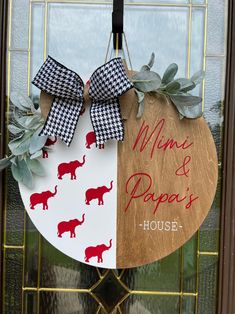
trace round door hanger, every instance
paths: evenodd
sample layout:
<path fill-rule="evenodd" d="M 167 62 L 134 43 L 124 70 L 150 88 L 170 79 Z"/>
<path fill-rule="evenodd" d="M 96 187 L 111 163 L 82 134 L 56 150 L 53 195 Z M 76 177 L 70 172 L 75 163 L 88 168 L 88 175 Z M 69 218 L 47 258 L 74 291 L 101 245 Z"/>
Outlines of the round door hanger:
<path fill-rule="evenodd" d="M 193 120 L 189 119 L 180 120 L 174 106 L 164 99 L 160 99 L 155 96 L 146 95 L 145 111 L 141 119 L 136 119 L 137 105 L 133 107 L 130 115 L 125 124 L 125 138 L 124 142 L 108 141 L 103 148 L 97 148 L 88 109 L 80 117 L 72 144 L 69 148 L 58 140 L 50 138 L 47 143 L 53 149 L 45 153 L 42 160 L 47 175 L 43 177 L 35 177 L 35 185 L 33 191 L 20 184 L 20 190 L 25 207 L 32 221 L 43 236 L 60 251 L 81 262 L 94 266 L 109 268 L 129 268 L 153 262 L 171 253 L 184 244 L 199 228 L 209 211 L 215 194 L 217 179 L 217 159 L 215 145 L 209 129 L 203 118 Z"/>

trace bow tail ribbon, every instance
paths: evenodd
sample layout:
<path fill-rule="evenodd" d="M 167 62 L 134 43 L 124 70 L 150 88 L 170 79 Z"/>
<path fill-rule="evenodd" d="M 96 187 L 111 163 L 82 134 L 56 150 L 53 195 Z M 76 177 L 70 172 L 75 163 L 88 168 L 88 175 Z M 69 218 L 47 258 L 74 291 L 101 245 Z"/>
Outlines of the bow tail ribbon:
<path fill-rule="evenodd" d="M 90 114 L 93 127 L 96 137 L 96 146 L 101 145 L 105 143 L 108 139 L 114 139 L 119 141 L 123 141 L 124 137 L 124 127 L 121 115 L 121 112 L 118 98 L 104 101 L 98 101 L 92 100 Z"/>
<path fill-rule="evenodd" d="M 70 145 L 73 138 L 76 127 L 81 111 L 83 104 L 83 93 L 84 85 L 82 80 L 78 74 L 56 61 L 52 57 L 48 56 L 48 57 L 36 75 L 32 82 L 37 87 L 48 94 L 54 97 L 47 119 L 42 130 L 39 135 L 56 136 L 61 138 L 65 144 Z"/>
<path fill-rule="evenodd" d="M 46 60 L 36 75 L 32 83 L 40 89 L 50 95 L 54 97 L 47 119 L 40 135 L 55 136 L 59 137 L 69 146 L 73 138 L 78 120 L 81 112 L 84 101 L 83 95 L 84 87 L 83 81 L 78 74 L 58 62 L 49 56 Z M 96 145 L 103 145 L 107 140 L 112 139 L 123 141 L 124 137 L 124 126 L 122 120 L 120 107 L 118 97 L 134 86 L 128 78 L 121 58 L 115 58 L 98 68 L 92 75 L 90 80 L 89 93 L 91 100 L 91 107 L 90 114 L 92 123 L 96 137 Z"/>
<path fill-rule="evenodd" d="M 96 137 L 96 145 L 103 145 L 107 140 L 112 139 L 119 141 L 124 141 L 124 127 L 122 119 L 119 101 L 119 97 L 134 86 L 127 76 L 127 74 L 123 62 L 121 58 L 114 58 L 97 69 L 92 75 L 90 79 L 89 94 L 92 101 L 91 104 L 91 119 Z"/>
<path fill-rule="evenodd" d="M 39 135 L 43 135 L 60 137 L 64 143 L 65 143 L 69 146 L 71 144 L 75 131 L 80 114 L 83 104 L 83 100 L 73 100 L 56 97 L 53 100 L 47 119 L 42 130 Z"/>

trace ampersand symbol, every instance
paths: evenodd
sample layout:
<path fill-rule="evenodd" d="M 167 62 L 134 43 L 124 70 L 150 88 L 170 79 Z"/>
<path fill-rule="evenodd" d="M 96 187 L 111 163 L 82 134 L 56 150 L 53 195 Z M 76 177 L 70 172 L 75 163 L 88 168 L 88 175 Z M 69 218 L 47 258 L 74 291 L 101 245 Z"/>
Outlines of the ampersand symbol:
<path fill-rule="evenodd" d="M 183 161 L 183 163 L 175 172 L 176 175 L 179 176 L 184 176 L 188 177 L 188 172 L 189 174 L 190 169 L 186 169 L 186 165 L 191 161 L 191 157 L 190 156 L 186 156 Z"/>

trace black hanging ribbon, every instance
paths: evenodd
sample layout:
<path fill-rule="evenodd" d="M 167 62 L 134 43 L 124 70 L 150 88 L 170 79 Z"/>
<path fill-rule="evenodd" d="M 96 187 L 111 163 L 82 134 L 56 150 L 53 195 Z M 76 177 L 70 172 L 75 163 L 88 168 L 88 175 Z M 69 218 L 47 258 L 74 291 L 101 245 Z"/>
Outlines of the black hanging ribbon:
<path fill-rule="evenodd" d="M 82 80 L 78 74 L 56 61 L 52 57 L 48 57 L 40 69 L 32 82 L 36 86 L 43 91 L 54 96 L 51 108 L 44 126 L 40 135 L 55 136 L 60 137 L 68 146 L 71 144 L 82 107 L 84 103 L 83 93 L 84 89 L 84 85 Z M 91 99 L 91 107 L 90 114 L 92 123 L 96 137 L 96 145 L 104 144 L 107 140 L 112 139 L 122 141 L 124 138 L 124 130 L 118 97 L 134 86 L 128 78 L 121 58 L 115 58 L 98 68 L 92 75 L 90 79 L 89 95 Z"/>
<path fill-rule="evenodd" d="M 124 0 L 113 0 L 113 5 L 112 20 L 112 24 L 113 42 L 113 48 L 121 50 L 122 48 L 122 43 L 123 25 L 123 18 L 124 4 Z M 118 37 L 118 48 L 117 45 L 117 35 Z"/>

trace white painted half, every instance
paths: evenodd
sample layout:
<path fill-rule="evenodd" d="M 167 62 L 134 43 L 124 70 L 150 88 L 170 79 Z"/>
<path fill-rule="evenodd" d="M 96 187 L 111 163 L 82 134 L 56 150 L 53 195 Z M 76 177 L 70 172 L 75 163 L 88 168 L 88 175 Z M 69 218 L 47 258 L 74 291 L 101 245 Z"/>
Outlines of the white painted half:
<path fill-rule="evenodd" d="M 113 243 L 111 249 L 103 253 L 103 263 L 97 263 L 97 258 L 91 258 L 89 264 L 90 265 L 108 268 L 116 268 L 116 238 L 117 206 L 117 143 L 114 141 L 110 141 L 106 144 L 104 149 L 97 149 L 94 143 L 89 150 L 85 145 L 87 133 L 93 130 L 90 120 L 89 109 L 86 109 L 85 113 L 80 117 L 72 144 L 69 148 L 59 140 L 55 145 L 51 146 L 52 151 L 48 153 L 48 159 L 40 159 L 48 174 L 44 177 L 35 176 L 35 188 L 31 190 L 20 184 L 21 195 L 26 209 L 32 221 L 43 237 L 59 250 L 71 257 L 79 261 L 84 263 L 85 247 L 94 246 L 101 244 L 108 244 L 111 238 Z M 86 161 L 84 166 L 76 170 L 77 180 L 70 180 L 70 175 L 65 175 L 61 181 L 57 177 L 57 168 L 60 163 L 75 160 L 82 161 L 83 155 L 86 155 Z M 105 185 L 109 187 L 111 179 L 113 182 L 113 189 L 108 193 L 104 194 L 104 205 L 98 206 L 97 200 L 93 200 L 90 205 L 85 205 L 85 191 L 89 188 L 94 188 Z M 34 210 L 30 209 L 29 203 L 31 194 L 49 190 L 53 192 L 55 185 L 58 185 L 58 191 L 56 196 L 48 200 L 48 210 L 42 210 L 42 204 L 36 205 Z M 57 226 L 59 222 L 77 218 L 81 220 L 83 212 L 85 215 L 85 222 L 80 226 L 76 227 L 76 238 L 70 238 L 69 232 L 64 233 L 60 239 L 57 235 Z"/>

